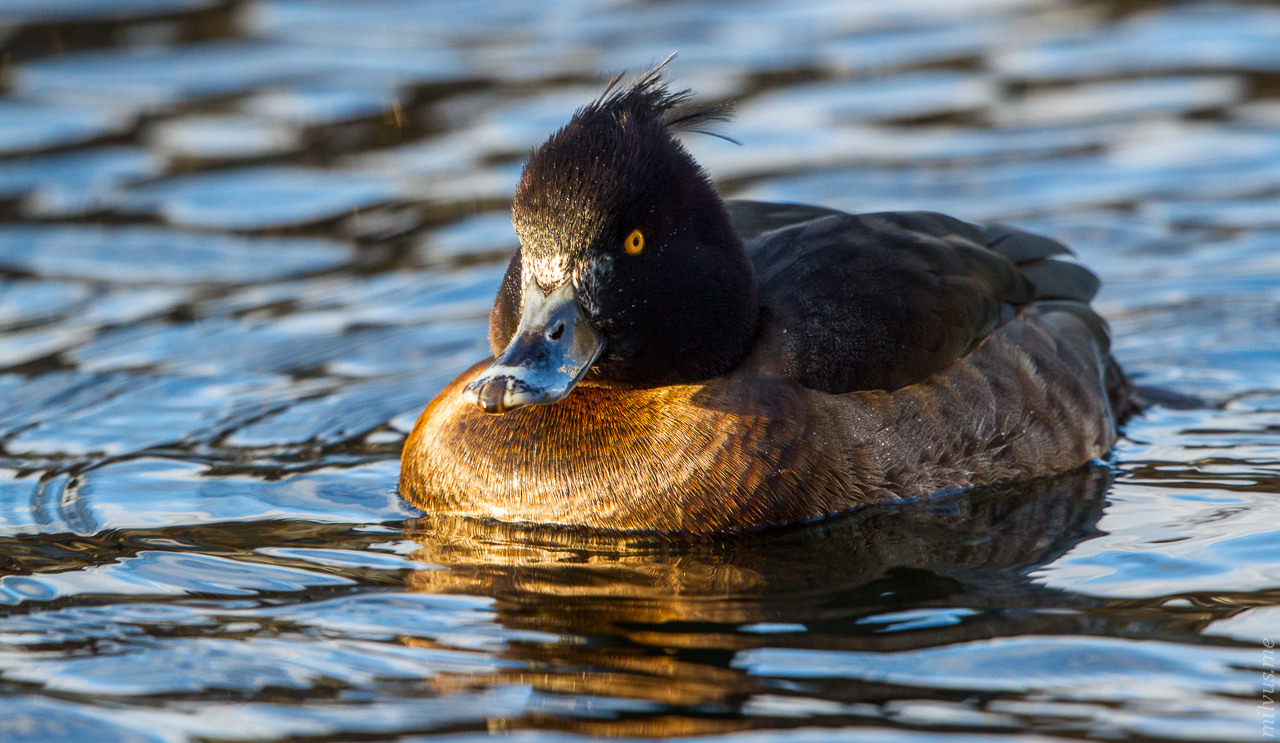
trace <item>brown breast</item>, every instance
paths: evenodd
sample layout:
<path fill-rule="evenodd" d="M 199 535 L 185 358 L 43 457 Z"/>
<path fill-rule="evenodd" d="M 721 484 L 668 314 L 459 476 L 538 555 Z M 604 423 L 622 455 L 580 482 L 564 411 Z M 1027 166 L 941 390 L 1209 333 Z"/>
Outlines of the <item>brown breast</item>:
<path fill-rule="evenodd" d="M 483 364 L 466 371 L 431 403 L 409 438 L 403 459 L 401 490 L 413 503 L 430 512 L 488 517 L 506 521 L 575 524 L 611 529 L 703 532 L 798 520 L 820 506 L 824 512 L 841 508 L 846 484 L 843 452 L 833 451 L 809 434 L 826 427 L 803 389 L 780 380 L 733 376 L 698 385 L 672 386 L 646 390 L 621 390 L 582 386 L 558 404 L 520 409 L 500 416 L 486 415 L 457 394 Z"/>

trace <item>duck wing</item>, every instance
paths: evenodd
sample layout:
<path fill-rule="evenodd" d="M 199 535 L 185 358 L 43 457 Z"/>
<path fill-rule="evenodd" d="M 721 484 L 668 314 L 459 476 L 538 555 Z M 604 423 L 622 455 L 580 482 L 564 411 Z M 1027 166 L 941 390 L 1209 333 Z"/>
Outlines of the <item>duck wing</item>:
<path fill-rule="evenodd" d="M 729 202 L 729 210 L 756 268 L 764 317 L 756 359 L 767 371 L 791 378 L 809 388 L 836 394 L 860 390 L 893 390 L 925 380 L 968 353 L 996 329 L 1015 319 L 1022 308 L 1035 304 L 1043 311 L 1066 311 L 1082 320 L 1105 354 L 1108 345 L 1106 325 L 1088 306 L 1100 283 L 1086 268 L 1054 258 L 1071 252 L 1059 242 L 1001 225 L 979 226 L 933 212 L 911 212 L 852 215 L 820 207 L 754 202 Z"/>

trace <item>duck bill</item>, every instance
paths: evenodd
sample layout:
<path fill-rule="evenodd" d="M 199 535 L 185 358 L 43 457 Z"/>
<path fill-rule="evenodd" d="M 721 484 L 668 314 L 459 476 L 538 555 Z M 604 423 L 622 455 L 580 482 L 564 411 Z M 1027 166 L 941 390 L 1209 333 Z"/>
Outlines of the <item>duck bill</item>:
<path fill-rule="evenodd" d="M 599 357 L 604 347 L 603 337 L 591 327 L 577 302 L 572 285 L 568 283 L 545 295 L 534 280 L 524 287 L 522 313 L 517 331 L 503 352 L 464 388 L 463 397 L 487 413 L 500 414 L 529 405 L 543 405 L 557 402 L 567 397 Z"/>

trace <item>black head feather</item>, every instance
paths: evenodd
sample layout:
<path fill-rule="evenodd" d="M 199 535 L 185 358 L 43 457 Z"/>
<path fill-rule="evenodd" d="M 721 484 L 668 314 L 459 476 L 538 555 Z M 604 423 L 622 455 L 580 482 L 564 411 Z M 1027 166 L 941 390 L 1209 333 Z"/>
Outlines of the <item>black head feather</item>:
<path fill-rule="evenodd" d="M 734 108 L 732 102 L 700 103 L 693 101 L 693 91 L 689 89 L 669 91 L 662 71 L 673 58 L 674 54 L 638 76 L 629 85 L 623 86 L 624 75 L 620 73 L 612 78 L 599 98 L 578 113 L 584 113 L 593 109 L 607 109 L 633 115 L 656 118 L 671 130 L 705 134 L 737 143 L 737 141 L 711 128 L 712 123 L 728 121 L 732 116 Z"/>
<path fill-rule="evenodd" d="M 521 282 L 534 279 L 545 292 L 571 281 L 592 325 L 608 337 L 608 352 L 594 370 L 597 377 L 649 382 L 691 379 L 720 371 L 744 354 L 758 314 L 753 270 L 708 175 L 674 136 L 677 131 L 706 131 L 709 124 L 727 118 L 729 106 L 694 104 L 690 90 L 670 91 L 662 75 L 663 63 L 625 84 L 615 77 L 599 98 L 577 111 L 568 123 L 531 154 L 513 200 L 513 222 L 521 243 Z M 623 241 L 634 230 L 641 230 L 646 240 L 642 255 L 623 254 Z M 494 327 L 494 346 L 503 343 L 501 328 Z M 510 316 L 510 308 L 494 315 Z"/>
<path fill-rule="evenodd" d="M 591 243 L 610 230 L 612 220 L 639 218 L 625 213 L 638 207 L 650 208 L 665 200 L 659 189 L 675 187 L 693 188 L 714 194 L 709 178 L 673 135 L 678 130 L 706 131 L 708 123 L 727 118 L 729 106 L 693 104 L 691 90 L 669 91 L 662 74 L 664 62 L 623 86 L 621 76 L 614 77 L 600 97 L 577 111 L 568 123 L 531 154 L 513 201 L 513 221 L 523 247 L 525 263 L 544 285 L 565 281 L 581 261 Z"/>

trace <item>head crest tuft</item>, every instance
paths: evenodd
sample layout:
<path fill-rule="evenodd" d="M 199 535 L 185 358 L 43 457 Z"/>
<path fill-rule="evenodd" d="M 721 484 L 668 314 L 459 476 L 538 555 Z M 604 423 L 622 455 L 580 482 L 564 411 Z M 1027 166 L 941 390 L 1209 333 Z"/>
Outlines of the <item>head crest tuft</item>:
<path fill-rule="evenodd" d="M 673 52 L 666 59 L 635 77 L 632 81 L 624 85 L 622 72 L 614 76 L 607 85 L 601 96 L 583 109 L 581 115 L 610 114 L 621 119 L 632 117 L 638 120 L 656 119 L 672 130 L 705 134 L 739 144 L 736 140 L 712 129 L 710 125 L 730 119 L 734 108 L 731 103 L 694 103 L 692 89 L 670 91 L 663 74 L 664 68 L 677 56 Z"/>

